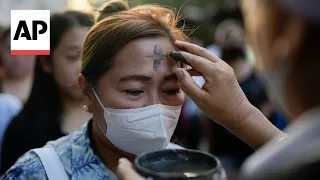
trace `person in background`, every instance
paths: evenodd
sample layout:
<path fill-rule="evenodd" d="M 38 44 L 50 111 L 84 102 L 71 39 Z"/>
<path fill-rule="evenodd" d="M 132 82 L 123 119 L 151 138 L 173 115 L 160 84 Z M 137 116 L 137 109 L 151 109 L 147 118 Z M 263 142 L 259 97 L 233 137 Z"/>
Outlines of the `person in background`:
<path fill-rule="evenodd" d="M 240 45 L 244 44 L 244 37 L 243 28 L 241 24 L 241 23 L 234 19 L 227 19 L 222 22 L 216 27 L 215 34 L 215 44 L 208 46 L 207 49 L 217 56 L 221 58 L 222 49 L 227 45 L 225 44 L 231 44 Z"/>
<path fill-rule="evenodd" d="M 8 124 L 14 116 L 16 116 L 20 111 L 23 106 L 22 102 L 16 97 L 12 95 L 3 93 L 2 88 L 2 80 L 6 74 L 6 71 L 4 67 L 3 66 L 3 62 L 1 58 L 0 59 L 0 152 L 1 150 L 1 146 L 4 132 Z M 1 161 L 1 155 L 0 157 L 0 163 Z M 2 35 L 0 32 L 0 36 Z M 2 33 L 2 28 L 1 31 Z M 0 168 L 1 170 L 1 165 Z M 0 174 L 1 176 L 1 172 Z"/>
<path fill-rule="evenodd" d="M 2 59 L 3 67 L 6 72 L 6 76 L 3 77 L 2 84 L 3 93 L 10 94 L 16 96 L 22 103 L 26 103 L 30 95 L 33 83 L 34 75 L 35 59 L 36 57 L 32 55 L 10 55 L 10 28 L 7 28 L 2 34 L 0 41 L 0 58 Z"/>
<path fill-rule="evenodd" d="M 273 107 L 271 103 L 267 94 L 267 89 L 265 86 L 265 81 L 259 72 L 258 73 L 252 64 L 251 64 L 247 58 L 244 43 L 243 45 L 231 42 L 227 42 L 227 43 L 222 50 L 222 59 L 232 67 L 239 83 L 246 96 L 251 104 L 259 109 L 275 126 L 282 130 L 286 127 L 286 121 L 279 111 Z"/>
<path fill-rule="evenodd" d="M 56 13 L 50 17 L 50 29 L 50 44 L 51 54 L 48 56 L 37 56 L 35 71 L 34 82 L 30 97 L 21 112 L 11 121 L 6 130 L 3 141 L 1 155 L 2 159 L 1 164 L 1 173 L 3 173 L 11 167 L 18 158 L 30 149 L 42 147 L 48 141 L 56 139 L 72 132 L 82 126 L 92 116 L 83 109 L 83 96 L 80 88 L 76 85 L 77 77 L 80 72 L 81 65 L 80 60 L 80 53 L 84 39 L 89 29 L 93 24 L 93 19 L 90 15 L 76 11 L 67 11 L 60 13 Z"/>
<path fill-rule="evenodd" d="M 176 39 L 185 41 L 189 38 L 176 26 L 179 19 L 171 9 L 155 5 L 142 5 L 130 9 L 124 1 L 116 0 L 107 1 L 103 9 L 108 9 L 115 4 L 125 8 L 119 8 L 119 12 L 113 13 L 97 22 L 87 35 L 83 45 L 82 58 L 82 69 L 78 79 L 78 83 L 85 97 L 85 107 L 87 111 L 93 114 L 93 118 L 84 126 L 75 132 L 58 140 L 50 142 L 43 148 L 30 151 L 20 158 L 7 172 L 3 177 L 4 180 L 15 179 L 60 179 L 61 175 L 67 179 L 99 179 L 116 180 L 115 172 L 119 158 L 126 157 L 132 161 L 141 153 L 168 148 L 183 148 L 169 142 L 177 124 L 185 95 L 180 89 L 177 78 L 173 70 L 178 64 L 169 57 L 168 53 L 175 50 L 173 43 Z M 61 171 L 54 173 L 42 165 L 47 163 L 52 167 L 61 167 Z M 46 161 L 40 158 L 56 156 L 57 161 Z"/>

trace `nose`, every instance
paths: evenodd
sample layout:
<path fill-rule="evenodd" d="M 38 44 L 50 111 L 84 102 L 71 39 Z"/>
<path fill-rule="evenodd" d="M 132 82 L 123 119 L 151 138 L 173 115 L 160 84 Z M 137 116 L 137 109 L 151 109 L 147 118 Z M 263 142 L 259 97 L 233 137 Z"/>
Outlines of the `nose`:
<path fill-rule="evenodd" d="M 161 104 L 160 98 L 161 100 L 159 93 L 153 93 L 149 95 L 147 99 L 148 99 L 146 103 L 145 101 L 145 106 L 148 106 L 156 104 Z"/>
<path fill-rule="evenodd" d="M 81 60 L 79 60 L 77 61 L 77 65 L 76 68 L 77 66 L 76 70 L 77 76 L 81 71 Z"/>

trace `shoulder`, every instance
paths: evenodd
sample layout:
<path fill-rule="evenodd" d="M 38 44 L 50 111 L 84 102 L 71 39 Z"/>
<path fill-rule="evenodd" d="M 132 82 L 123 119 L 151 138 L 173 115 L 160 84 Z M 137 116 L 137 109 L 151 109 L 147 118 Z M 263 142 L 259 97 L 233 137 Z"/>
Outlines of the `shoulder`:
<path fill-rule="evenodd" d="M 14 96 L 7 94 L 5 94 L 1 93 L 0 96 L 0 108 L 5 108 L 3 107 L 14 109 L 21 109 L 23 104 L 19 99 Z"/>
<path fill-rule="evenodd" d="M 38 157 L 33 151 L 29 151 L 20 158 L 18 160 L 4 175 L 2 178 L 3 180 L 20 179 L 40 179 L 44 180 L 48 178 L 47 177 L 43 166 L 40 159 Z"/>
<path fill-rule="evenodd" d="M 320 122 L 312 122 L 308 125 L 306 122 L 302 122 L 302 126 L 292 126 L 286 131 L 290 135 L 280 141 L 279 139 L 275 139 L 271 141 L 263 147 L 246 160 L 242 168 L 242 176 L 246 179 L 276 179 L 277 175 L 281 174 L 286 176 L 295 173 L 297 173 L 302 170 L 305 170 L 305 167 L 310 167 L 309 170 L 311 170 L 311 167 L 320 167 L 320 157 L 319 144 L 320 132 L 319 130 L 320 126 Z M 271 176 L 275 176 L 271 178 Z"/>
<path fill-rule="evenodd" d="M 26 180 L 33 179 L 39 179 L 43 180 L 47 179 L 47 177 L 46 172 L 41 160 L 37 154 L 32 150 L 31 150 L 18 159 L 18 161 L 6 172 L 2 178 L 4 180 L 19 179 L 17 180 L 28 179 Z M 59 157 L 63 166 L 70 175 L 71 171 L 71 159 L 72 153 L 71 149 L 72 145 L 71 141 L 72 133 L 71 135 L 63 137 L 54 141 L 48 142 L 46 146 L 44 147 L 48 147 L 53 148 Z"/>
<path fill-rule="evenodd" d="M 46 147 L 53 147 L 59 156 L 60 156 L 66 153 L 71 153 L 72 147 L 77 144 L 78 141 L 85 141 L 85 137 L 84 139 L 85 134 L 84 129 L 86 129 L 86 124 L 85 126 L 70 134 L 62 137 L 58 139 L 53 141 L 49 141 L 45 146 Z"/>
<path fill-rule="evenodd" d="M 53 148 L 59 157 L 59 158 L 67 173 L 70 175 L 72 174 L 72 165 L 74 165 L 73 158 L 74 158 L 79 155 L 79 156 L 83 156 L 85 154 L 79 153 L 82 152 L 84 148 L 89 148 L 89 145 L 86 144 L 85 133 L 86 126 L 66 136 L 60 138 L 54 141 L 51 141 L 46 144 L 45 147 L 49 147 Z"/>
<path fill-rule="evenodd" d="M 23 106 L 22 102 L 17 98 L 14 96 L 6 94 L 2 94 L 1 92 L 0 97 L 0 116 L 2 120 L 5 119 L 6 116 L 8 120 L 9 119 L 10 119 L 18 113 L 19 113 Z"/>
<path fill-rule="evenodd" d="M 71 133 L 71 134 L 60 138 L 54 141 L 51 141 L 46 144 L 45 147 L 49 148 L 53 148 L 57 154 L 63 166 L 68 174 L 71 174 L 72 160 L 72 155 L 73 157 L 72 150 L 72 149 L 74 141 L 74 133 Z"/>

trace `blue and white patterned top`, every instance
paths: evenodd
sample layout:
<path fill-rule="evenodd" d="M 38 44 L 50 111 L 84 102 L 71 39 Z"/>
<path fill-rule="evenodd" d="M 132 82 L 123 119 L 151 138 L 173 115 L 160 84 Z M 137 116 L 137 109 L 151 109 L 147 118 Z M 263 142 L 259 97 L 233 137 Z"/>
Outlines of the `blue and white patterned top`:
<path fill-rule="evenodd" d="M 21 110 L 23 106 L 23 103 L 16 97 L 12 95 L 1 93 L 0 94 L 0 152 L 1 152 L 2 146 L 2 142 L 5 131 L 7 127 L 10 123 L 13 117 L 15 117 Z M 0 158 L 0 163 L 1 161 L 1 157 Z"/>
<path fill-rule="evenodd" d="M 88 132 L 88 127 L 91 122 L 87 123 L 87 124 L 80 129 L 69 135 L 61 138 L 55 141 L 49 142 L 48 145 L 53 146 L 59 157 L 65 169 L 69 179 L 76 180 L 98 179 L 101 180 L 113 180 L 117 179 L 114 173 L 106 167 L 100 159 L 93 151 L 90 145 L 89 133 Z M 13 167 L 10 168 L 2 178 L 2 180 L 46 180 L 48 179 L 46 175 L 44 167 L 41 162 L 40 158 L 32 150 L 20 157 Z"/>

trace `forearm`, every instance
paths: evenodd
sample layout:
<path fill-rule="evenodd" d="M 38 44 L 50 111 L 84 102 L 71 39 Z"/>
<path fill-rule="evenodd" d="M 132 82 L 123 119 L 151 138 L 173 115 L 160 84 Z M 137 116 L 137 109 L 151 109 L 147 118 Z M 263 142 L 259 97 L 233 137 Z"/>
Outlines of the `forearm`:
<path fill-rule="evenodd" d="M 270 140 L 276 137 L 282 138 L 285 134 L 271 123 L 257 108 L 248 103 L 244 105 L 238 109 L 236 115 L 232 118 L 238 118 L 234 120 L 228 122 L 236 122 L 231 124 L 226 124 L 225 127 L 231 132 L 236 135 L 245 142 L 253 148 L 257 149 L 265 144 Z"/>

